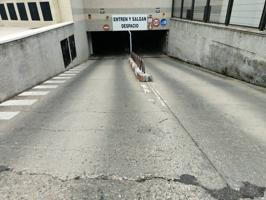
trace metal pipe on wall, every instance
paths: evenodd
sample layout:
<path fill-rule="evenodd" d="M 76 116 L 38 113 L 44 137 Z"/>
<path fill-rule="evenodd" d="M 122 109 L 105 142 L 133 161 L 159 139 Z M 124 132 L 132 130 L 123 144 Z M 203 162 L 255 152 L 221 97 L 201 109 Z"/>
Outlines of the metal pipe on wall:
<path fill-rule="evenodd" d="M 133 49 L 132 44 L 132 35 L 131 31 L 127 31 L 129 32 L 129 36 L 130 46 L 130 54 L 131 54 Z"/>

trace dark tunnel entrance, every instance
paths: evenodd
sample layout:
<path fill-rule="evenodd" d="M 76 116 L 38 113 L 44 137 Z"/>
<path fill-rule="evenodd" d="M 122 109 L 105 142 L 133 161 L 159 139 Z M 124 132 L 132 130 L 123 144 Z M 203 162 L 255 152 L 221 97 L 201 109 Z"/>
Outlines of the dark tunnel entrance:
<path fill-rule="evenodd" d="M 108 32 L 90 32 L 93 54 L 98 56 L 115 55 L 121 55 L 129 53 L 129 32 Z M 163 31 L 132 31 L 133 51 L 140 54 L 160 54 L 164 52 L 166 47 L 167 35 L 168 31 Z"/>

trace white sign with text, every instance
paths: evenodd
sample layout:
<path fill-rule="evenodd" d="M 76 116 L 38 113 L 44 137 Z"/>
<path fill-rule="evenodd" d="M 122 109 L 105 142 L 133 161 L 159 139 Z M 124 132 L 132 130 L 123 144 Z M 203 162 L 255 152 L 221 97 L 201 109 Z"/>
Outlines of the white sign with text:
<path fill-rule="evenodd" d="M 147 15 L 145 14 L 133 14 L 131 15 L 114 15 L 112 16 L 113 30 L 116 31 L 141 30 L 146 30 L 148 29 L 147 22 Z"/>

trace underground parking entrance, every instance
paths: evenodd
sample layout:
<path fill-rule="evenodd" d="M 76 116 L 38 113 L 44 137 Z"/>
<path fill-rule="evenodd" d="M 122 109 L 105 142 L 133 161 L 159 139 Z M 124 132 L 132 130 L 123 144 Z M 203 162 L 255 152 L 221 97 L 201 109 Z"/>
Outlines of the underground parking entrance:
<path fill-rule="evenodd" d="M 93 55 L 98 56 L 112 56 L 125 55 L 129 53 L 130 49 L 130 41 L 129 32 L 123 31 L 107 31 L 105 32 L 88 32 L 88 39 L 93 52 Z M 151 31 L 132 31 L 132 50 L 138 54 L 149 55 L 153 55 L 160 54 L 164 53 L 166 48 L 167 42 L 168 31 L 164 30 L 156 30 Z"/>

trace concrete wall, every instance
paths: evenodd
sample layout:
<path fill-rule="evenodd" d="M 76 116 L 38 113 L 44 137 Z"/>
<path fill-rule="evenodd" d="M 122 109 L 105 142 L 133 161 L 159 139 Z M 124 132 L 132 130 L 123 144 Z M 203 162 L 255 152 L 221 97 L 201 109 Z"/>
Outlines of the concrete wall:
<path fill-rule="evenodd" d="M 260 32 L 255 29 L 247 29 L 242 28 L 226 27 L 222 25 L 208 24 L 192 21 L 177 19 L 173 19 L 171 23 L 170 31 L 169 35 L 168 52 L 169 55 L 191 63 L 196 64 L 214 71 L 220 73 L 255 84 L 262 86 L 266 86 L 266 36 L 264 32 Z"/>
<path fill-rule="evenodd" d="M 88 20 L 85 8 L 85 5 L 84 0 L 70 0 L 71 2 L 71 6 L 73 18 L 74 21 L 86 21 Z"/>
<path fill-rule="evenodd" d="M 39 30 L 34 30 L 34 34 L 30 34 L 24 31 L 25 37 L 16 38 L 12 41 L 6 41 L 4 42 L 0 40 L 0 78 L 1 82 L 0 93 L 0 102 L 19 93 L 36 85 L 37 84 L 46 80 L 65 70 L 61 48 L 60 41 L 75 33 L 75 26 L 73 23 L 69 23 L 63 26 L 57 25 L 52 26 L 58 26 L 57 28 L 53 27 L 49 28 L 50 27 L 43 28 Z M 88 58 L 88 50 L 84 49 L 77 49 L 81 46 L 79 39 L 76 40 L 77 52 L 77 58 L 67 67 L 71 67 L 80 63 L 83 62 L 85 57 Z M 75 34 L 76 39 L 80 37 Z M 82 50 L 85 52 L 81 54 Z"/>
<path fill-rule="evenodd" d="M 82 0 L 71 0 L 71 6 L 74 23 L 74 31 L 76 43 L 78 58 L 80 60 L 84 60 L 88 59 L 89 55 L 93 53 L 89 52 L 89 48 L 87 35 L 88 27 L 88 23 L 85 11 L 84 5 L 84 1 Z"/>

